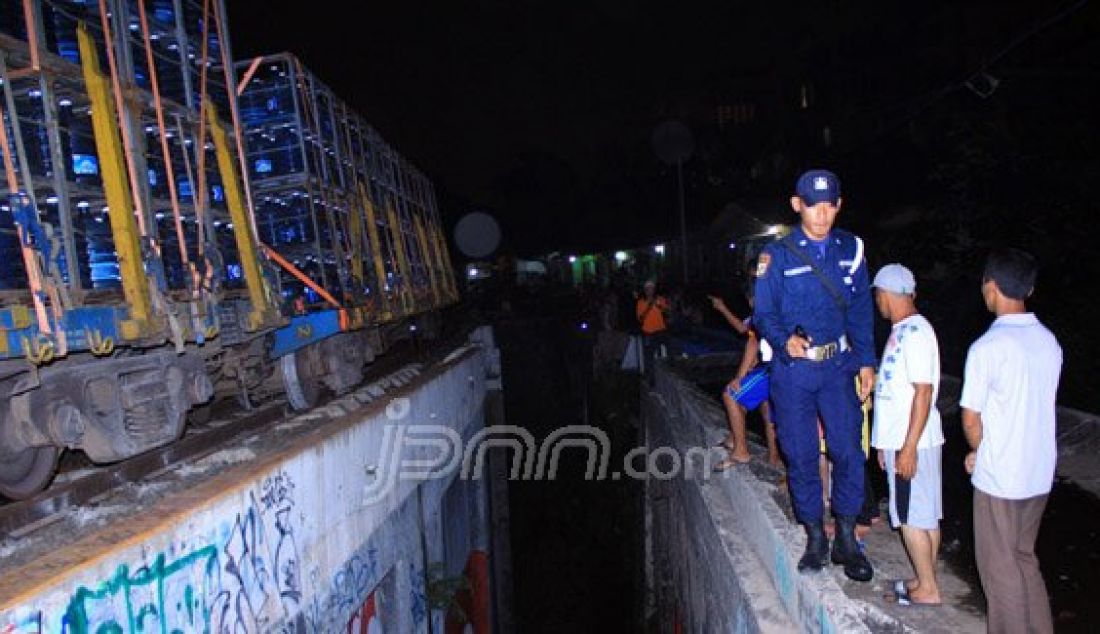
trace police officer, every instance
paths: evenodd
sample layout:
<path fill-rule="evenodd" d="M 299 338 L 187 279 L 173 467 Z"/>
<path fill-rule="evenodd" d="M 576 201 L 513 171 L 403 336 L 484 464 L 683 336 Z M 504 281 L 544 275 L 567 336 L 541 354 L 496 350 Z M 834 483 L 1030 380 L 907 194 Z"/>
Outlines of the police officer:
<path fill-rule="evenodd" d="M 758 261 L 754 318 L 757 328 L 778 354 L 772 365 L 771 386 L 779 444 L 788 461 L 788 478 L 796 519 L 806 527 L 807 549 L 797 565 L 800 571 L 821 571 L 829 556 L 829 544 L 823 528 L 823 493 L 819 469 L 818 416 L 822 420 L 833 469 L 832 508 L 838 524 L 830 558 L 853 580 L 869 581 L 874 571 L 859 547 L 853 530 L 864 499 L 864 456 L 861 446 L 861 401 L 870 395 L 874 378 L 872 298 L 862 242 L 856 235 L 832 227 L 842 204 L 839 178 L 827 170 L 812 170 L 800 175 L 791 204 L 801 224 L 783 239 L 767 246 Z M 854 376 L 859 373 L 860 393 L 856 393 Z"/>

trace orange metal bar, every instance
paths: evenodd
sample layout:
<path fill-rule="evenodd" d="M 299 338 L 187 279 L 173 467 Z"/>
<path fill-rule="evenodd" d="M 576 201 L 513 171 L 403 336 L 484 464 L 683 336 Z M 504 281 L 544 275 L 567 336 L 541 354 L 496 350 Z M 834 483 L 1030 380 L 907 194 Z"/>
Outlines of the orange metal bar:
<path fill-rule="evenodd" d="M 40 71 L 40 63 L 38 47 L 38 39 L 33 10 L 33 0 L 24 0 L 22 1 L 27 40 L 29 44 L 31 63 L 31 70 L 35 72 Z"/>
<path fill-rule="evenodd" d="M 39 329 L 44 335 L 52 332 L 44 303 L 41 298 L 42 284 L 36 258 L 32 250 L 26 243 L 25 239 L 24 228 L 17 223 L 16 227 L 22 255 Z M 2 145 L 3 162 L 9 191 L 13 194 L 19 192 L 18 181 L 10 149 L 6 126 L 3 121 L 3 109 L 0 105 L 0 145 Z M 18 125 L 15 115 L 11 112 L 11 118 L 13 125 Z"/>
<path fill-rule="evenodd" d="M 139 187 L 140 183 L 137 178 L 133 157 L 131 153 L 132 143 L 130 127 L 125 124 L 126 103 L 121 88 L 120 79 L 112 43 L 112 34 L 109 22 L 106 0 L 99 0 L 100 13 L 105 45 L 118 115 L 118 123 L 123 139 L 123 151 L 125 156 L 128 175 L 130 182 L 135 214 L 138 220 L 139 233 L 143 236 L 148 235 Z"/>
<path fill-rule="evenodd" d="M 340 311 L 340 319 L 341 329 L 346 329 L 348 321 L 347 311 L 344 308 L 336 299 L 307 275 L 290 262 L 284 258 L 273 249 L 260 241 L 259 245 L 266 255 L 290 273 L 304 284 L 313 290 L 325 300 Z"/>
<path fill-rule="evenodd" d="M 3 106 L 0 104 L 0 145 L 2 145 L 3 162 L 8 186 L 10 193 L 15 193 L 19 191 L 18 182 L 13 159 L 10 153 L 10 149 L 6 126 L 3 122 Z M 18 123 L 13 115 L 12 120 L 13 125 L 18 125 Z"/>
<path fill-rule="evenodd" d="M 273 249 L 260 241 L 259 245 L 266 255 L 320 295 L 325 300 L 337 308 L 342 308 L 341 304 L 330 294 L 307 275 L 279 254 Z"/>
<path fill-rule="evenodd" d="M 158 126 L 158 134 L 165 166 L 170 199 L 182 264 L 189 269 L 190 265 L 177 191 L 174 172 L 172 164 L 163 107 L 160 94 L 159 83 L 151 42 L 144 2 L 139 0 L 138 5 L 140 23 L 154 101 L 154 105 Z"/>
<path fill-rule="evenodd" d="M 192 171 L 191 160 L 187 147 L 187 138 L 181 115 L 176 114 L 175 119 L 183 155 L 185 172 L 188 182 L 195 183 L 194 175 Z M 204 251 L 203 240 L 204 240 L 203 217 L 200 206 L 196 203 L 194 207 L 196 215 L 197 233 L 197 250 L 199 261 L 203 259 Z M 197 294 L 201 286 L 202 279 L 194 263 L 191 263 L 190 270 Z M 193 194 L 193 202 L 195 198 Z"/>
<path fill-rule="evenodd" d="M 237 96 L 242 95 L 245 88 L 258 68 L 258 67 L 262 62 L 264 58 L 263 56 L 257 56 L 252 62 L 237 86 L 236 92 Z"/>

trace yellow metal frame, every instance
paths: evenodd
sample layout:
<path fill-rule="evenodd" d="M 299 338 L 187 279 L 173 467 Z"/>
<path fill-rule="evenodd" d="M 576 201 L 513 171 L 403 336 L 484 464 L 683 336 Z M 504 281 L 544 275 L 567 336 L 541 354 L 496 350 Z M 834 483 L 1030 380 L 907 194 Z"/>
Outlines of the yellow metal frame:
<path fill-rule="evenodd" d="M 431 254 L 433 261 L 439 272 L 439 279 L 438 284 L 440 288 L 440 292 L 450 300 L 450 288 L 447 281 L 446 268 L 443 257 L 440 244 L 437 236 L 434 224 L 429 217 L 426 221 L 427 225 L 426 231 L 428 240 L 431 248 Z"/>
<path fill-rule="evenodd" d="M 84 79 L 92 106 L 92 122 L 114 245 L 117 255 L 124 296 L 129 308 L 129 319 L 121 323 L 120 331 L 124 339 L 130 340 L 143 338 L 156 332 L 148 279 L 144 270 L 132 196 L 128 182 L 119 132 L 119 123 L 107 80 L 101 71 L 95 44 L 83 22 L 78 25 L 77 35 Z"/>
<path fill-rule="evenodd" d="M 450 301 L 458 301 L 458 294 L 456 286 L 452 267 L 446 240 L 439 225 L 435 225 L 432 232 L 443 269 L 443 273 L 448 291 Z"/>
<path fill-rule="evenodd" d="M 434 259 L 432 256 L 423 224 L 419 216 L 414 214 L 413 216 L 415 229 L 417 236 L 423 264 L 428 272 L 433 301 L 433 308 L 441 306 L 441 296 L 437 281 L 436 269 Z"/>
<path fill-rule="evenodd" d="M 397 258 L 401 280 L 401 288 L 400 295 L 402 299 L 402 307 L 405 314 L 415 309 L 415 299 L 413 295 L 408 263 L 404 246 L 404 238 L 398 216 L 392 203 L 387 202 L 387 216 Z"/>
<path fill-rule="evenodd" d="M 367 229 L 376 276 L 377 294 L 381 299 L 382 305 L 381 319 L 387 320 L 392 317 L 389 297 L 386 291 L 386 272 L 381 247 L 381 242 L 378 230 L 373 203 L 368 195 L 362 182 L 357 183 L 367 220 Z"/>
<path fill-rule="evenodd" d="M 248 214 L 236 167 L 225 131 L 217 117 L 216 109 L 213 103 L 206 102 L 205 112 L 213 143 L 226 201 L 233 224 L 233 231 L 252 309 L 248 319 L 248 329 L 253 331 L 281 324 L 282 319 L 276 307 L 271 303 L 263 277 L 257 247 L 258 241 L 252 230 L 253 225 Z"/>
<path fill-rule="evenodd" d="M 354 282 L 353 297 L 358 298 L 362 296 L 364 284 L 366 280 L 363 259 L 363 213 L 359 205 L 355 204 L 356 198 L 362 195 L 362 187 L 359 186 L 355 196 L 349 196 L 350 200 L 346 206 L 348 211 L 348 230 L 350 241 L 350 260 L 351 275 Z"/>

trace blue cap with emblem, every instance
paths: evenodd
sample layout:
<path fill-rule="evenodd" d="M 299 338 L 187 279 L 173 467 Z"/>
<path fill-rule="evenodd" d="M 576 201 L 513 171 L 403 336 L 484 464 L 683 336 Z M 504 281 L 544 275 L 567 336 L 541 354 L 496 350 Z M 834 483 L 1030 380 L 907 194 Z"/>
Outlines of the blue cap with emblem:
<path fill-rule="evenodd" d="M 836 175 L 829 171 L 821 169 L 815 169 L 804 172 L 799 178 L 796 184 L 796 193 L 806 205 L 812 206 L 821 202 L 829 202 L 835 205 L 839 200 L 841 196 L 840 182 Z"/>

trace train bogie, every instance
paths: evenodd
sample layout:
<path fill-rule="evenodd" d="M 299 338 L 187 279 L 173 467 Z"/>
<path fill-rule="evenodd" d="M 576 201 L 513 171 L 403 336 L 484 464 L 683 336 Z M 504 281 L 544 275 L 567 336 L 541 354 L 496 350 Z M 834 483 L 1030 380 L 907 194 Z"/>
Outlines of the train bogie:
<path fill-rule="evenodd" d="M 95 463 L 108 463 L 129 457 L 175 440 L 183 433 L 186 414 L 193 405 L 205 403 L 213 397 L 213 386 L 205 370 L 203 360 L 195 355 L 163 352 L 87 362 L 78 356 L 40 368 L 36 374 L 26 373 L 8 378 L 2 385 L 5 396 L 0 414 L 0 464 L 22 464 L 26 466 L 0 470 L 0 492 L 10 497 L 22 490 L 37 490 L 47 483 L 53 471 L 34 467 L 56 453 L 46 450 L 64 448 L 82 450 Z"/>

